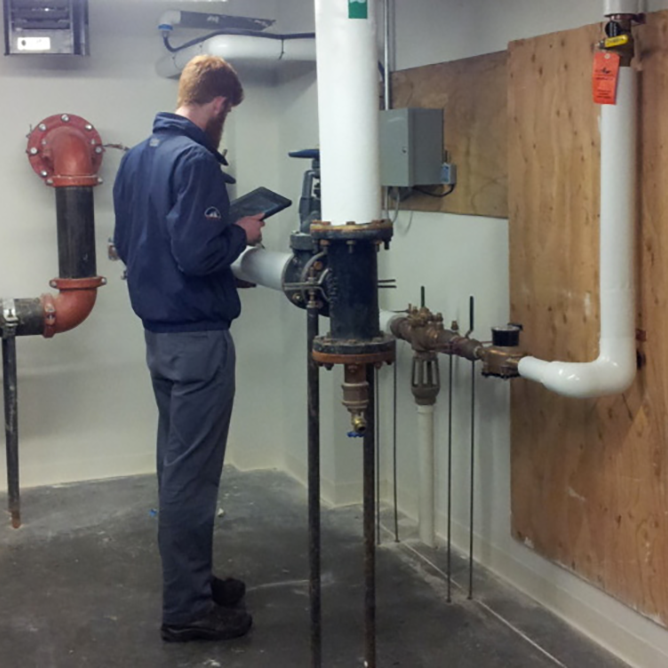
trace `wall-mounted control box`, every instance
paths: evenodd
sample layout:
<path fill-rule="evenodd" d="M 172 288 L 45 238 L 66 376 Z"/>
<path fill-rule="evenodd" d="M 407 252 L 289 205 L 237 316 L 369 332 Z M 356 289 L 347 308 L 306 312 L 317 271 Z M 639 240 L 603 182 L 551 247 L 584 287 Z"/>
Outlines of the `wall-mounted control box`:
<path fill-rule="evenodd" d="M 3 0 L 5 45 L 5 55 L 54 54 L 89 55 L 88 30 L 88 0 Z"/>
<path fill-rule="evenodd" d="M 388 187 L 407 187 L 443 184 L 442 175 L 444 147 L 443 120 L 443 109 L 402 108 L 398 109 L 384 110 L 380 112 L 380 139 L 381 185 Z"/>

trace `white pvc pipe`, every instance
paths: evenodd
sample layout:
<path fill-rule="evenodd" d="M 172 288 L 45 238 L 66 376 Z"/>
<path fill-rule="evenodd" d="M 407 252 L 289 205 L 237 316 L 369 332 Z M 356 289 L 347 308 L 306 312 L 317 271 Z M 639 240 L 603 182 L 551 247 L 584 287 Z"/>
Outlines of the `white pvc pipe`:
<path fill-rule="evenodd" d="M 319 129 L 322 183 L 322 219 L 336 226 L 350 222 L 367 223 L 381 218 L 378 130 L 379 117 L 378 92 L 377 0 L 368 0 L 368 18 L 349 18 L 349 1 L 315 0 L 317 65 L 318 73 Z"/>
<path fill-rule="evenodd" d="M 279 291 L 283 291 L 283 278 L 286 267 L 293 257 L 290 253 L 281 253 L 267 250 L 260 247 L 248 247 L 241 255 L 232 266 L 233 273 L 239 279 Z"/>
<path fill-rule="evenodd" d="M 601 206 L 600 229 L 600 310 L 601 326 L 598 359 L 589 363 L 546 362 L 532 357 L 524 357 L 519 364 L 519 372 L 522 377 L 539 382 L 549 389 L 563 395 L 578 398 L 590 398 L 622 393 L 633 383 L 636 371 L 634 268 L 633 264 L 636 197 L 637 75 L 631 67 L 621 67 L 616 105 L 603 105 L 601 115 Z"/>
<path fill-rule="evenodd" d="M 419 509 L 418 520 L 420 541 L 431 547 L 435 546 L 434 510 L 435 506 L 434 487 L 434 405 L 418 405 L 418 448 L 419 470 Z"/>
<path fill-rule="evenodd" d="M 162 14 L 157 24 L 162 28 L 162 26 L 172 28 L 181 24 L 181 11 L 175 10 L 168 10 Z"/>
<path fill-rule="evenodd" d="M 645 3 L 644 0 L 604 0 L 604 16 L 621 15 L 625 14 L 628 15 L 635 15 L 643 12 Z"/>
<path fill-rule="evenodd" d="M 400 318 L 406 317 L 406 313 L 396 313 L 396 312 L 381 310 L 379 316 L 379 320 L 380 332 L 388 334 L 392 334 L 391 326 L 393 321 Z"/>
<path fill-rule="evenodd" d="M 213 55 L 221 57 L 233 65 L 240 63 L 251 64 L 255 63 L 287 61 L 302 61 L 313 62 L 315 58 L 315 44 L 313 39 L 305 38 L 282 40 L 243 35 L 217 35 L 185 49 L 167 55 L 160 59 L 156 65 L 156 73 L 165 78 L 173 78 L 178 77 L 187 63 L 194 57 L 198 55 Z"/>

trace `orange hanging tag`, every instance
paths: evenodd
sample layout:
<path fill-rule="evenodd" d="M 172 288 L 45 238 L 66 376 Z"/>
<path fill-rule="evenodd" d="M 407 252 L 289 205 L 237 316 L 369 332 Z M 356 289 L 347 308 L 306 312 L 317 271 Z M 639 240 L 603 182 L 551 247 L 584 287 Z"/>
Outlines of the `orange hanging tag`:
<path fill-rule="evenodd" d="M 599 51 L 595 56 L 593 75 L 593 92 L 594 102 L 598 104 L 607 104 L 612 105 L 616 104 L 617 88 L 618 83 L 621 58 L 619 54 L 613 52 Z"/>

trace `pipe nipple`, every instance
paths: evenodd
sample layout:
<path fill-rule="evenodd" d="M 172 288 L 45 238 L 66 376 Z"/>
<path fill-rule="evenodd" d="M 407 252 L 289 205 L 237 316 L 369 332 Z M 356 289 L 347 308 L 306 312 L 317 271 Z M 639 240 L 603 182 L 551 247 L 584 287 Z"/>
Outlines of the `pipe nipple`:
<path fill-rule="evenodd" d="M 353 414 L 352 417 L 351 422 L 354 432 L 359 435 L 365 435 L 367 428 L 367 424 L 366 419 L 363 414 Z"/>

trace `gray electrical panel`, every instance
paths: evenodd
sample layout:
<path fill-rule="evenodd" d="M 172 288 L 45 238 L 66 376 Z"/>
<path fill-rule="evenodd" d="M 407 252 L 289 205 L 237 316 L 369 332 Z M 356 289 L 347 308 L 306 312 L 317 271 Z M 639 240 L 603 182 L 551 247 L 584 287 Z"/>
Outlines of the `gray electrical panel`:
<path fill-rule="evenodd" d="M 50 54 L 88 55 L 88 0 L 3 0 L 4 17 L 5 55 Z"/>
<path fill-rule="evenodd" d="M 402 108 L 381 111 L 380 120 L 380 139 L 381 185 L 388 187 L 412 187 L 418 185 L 436 185 L 442 183 L 442 165 L 444 160 L 443 109 Z"/>

